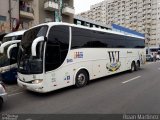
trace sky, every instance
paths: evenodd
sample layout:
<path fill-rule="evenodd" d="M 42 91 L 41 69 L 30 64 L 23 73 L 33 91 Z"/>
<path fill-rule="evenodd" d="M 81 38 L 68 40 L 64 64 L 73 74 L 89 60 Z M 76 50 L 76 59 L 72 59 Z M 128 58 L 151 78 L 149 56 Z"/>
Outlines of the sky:
<path fill-rule="evenodd" d="M 89 10 L 91 5 L 93 5 L 102 1 L 105 1 L 103 0 L 74 0 L 75 14 L 76 14 Z"/>

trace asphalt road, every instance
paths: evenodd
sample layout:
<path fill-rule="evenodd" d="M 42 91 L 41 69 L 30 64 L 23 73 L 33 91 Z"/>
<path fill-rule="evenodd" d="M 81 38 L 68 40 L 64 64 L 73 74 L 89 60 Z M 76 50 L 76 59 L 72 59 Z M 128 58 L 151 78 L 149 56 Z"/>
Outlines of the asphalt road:
<path fill-rule="evenodd" d="M 45 94 L 39 94 L 20 89 L 19 91 L 9 93 L 8 100 L 4 105 L 0 113 L 10 113 L 15 114 L 22 113 L 29 114 L 27 113 L 38 114 L 95 114 L 106 114 L 135 113 L 151 113 L 149 114 L 156 113 L 160 113 L 160 62 L 155 63 L 151 63 L 146 65 L 140 70 L 132 73 L 126 72 L 111 76 L 95 80 L 85 87 L 80 89 L 76 89 L 75 87 L 70 87 L 55 91 Z"/>

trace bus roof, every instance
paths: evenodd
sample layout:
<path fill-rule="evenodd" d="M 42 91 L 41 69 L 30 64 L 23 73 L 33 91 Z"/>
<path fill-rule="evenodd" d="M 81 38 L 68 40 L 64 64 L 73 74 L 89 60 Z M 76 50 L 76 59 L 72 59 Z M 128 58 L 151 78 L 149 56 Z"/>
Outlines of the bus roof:
<path fill-rule="evenodd" d="M 14 36 L 23 35 L 26 30 L 20 30 L 22 31 L 18 31 L 9 33 L 3 37 L 9 37 Z"/>
<path fill-rule="evenodd" d="M 49 25 L 47 26 L 51 27 L 55 25 L 64 25 L 74 27 L 85 29 L 97 31 L 101 32 L 105 32 L 108 33 L 121 35 L 126 36 L 137 38 L 144 39 L 144 37 L 137 36 L 133 35 L 127 35 L 123 33 L 115 31 L 109 30 L 105 30 L 107 29 L 103 30 L 105 29 L 95 28 L 91 27 L 93 28 L 89 27 L 83 26 L 72 24 L 61 22 L 49 22 L 47 23 L 40 24 L 31 28 L 30 29 L 40 26 L 45 25 Z"/>

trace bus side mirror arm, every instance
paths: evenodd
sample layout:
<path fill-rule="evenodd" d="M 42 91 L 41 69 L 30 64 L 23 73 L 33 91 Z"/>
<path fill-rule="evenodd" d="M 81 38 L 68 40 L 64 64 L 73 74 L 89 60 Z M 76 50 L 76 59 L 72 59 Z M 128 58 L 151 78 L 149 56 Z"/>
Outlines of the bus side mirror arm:
<path fill-rule="evenodd" d="M 44 41 L 47 42 L 47 37 L 44 37 Z"/>
<path fill-rule="evenodd" d="M 45 40 L 44 36 L 42 36 L 37 38 L 33 41 L 31 49 L 32 56 L 36 56 L 36 48 L 38 43 L 44 41 L 45 41 Z"/>
<path fill-rule="evenodd" d="M 12 40 L 14 41 L 9 41 L 2 44 L 1 43 L 0 49 L 0 53 L 4 53 L 4 48 L 9 45 L 12 44 L 18 43 L 22 41 L 20 40 Z"/>
<path fill-rule="evenodd" d="M 9 47 L 7 51 L 7 56 L 10 60 L 10 57 L 11 59 L 10 52 L 13 48 L 17 47 L 17 44 L 14 44 L 10 46 Z"/>

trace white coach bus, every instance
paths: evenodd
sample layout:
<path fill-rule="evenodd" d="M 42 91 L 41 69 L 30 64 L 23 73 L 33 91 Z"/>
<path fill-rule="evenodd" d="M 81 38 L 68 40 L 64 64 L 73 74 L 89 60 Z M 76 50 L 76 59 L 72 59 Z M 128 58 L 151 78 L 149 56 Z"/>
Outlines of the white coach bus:
<path fill-rule="evenodd" d="M 28 30 L 24 34 L 21 44 L 21 50 L 19 51 L 18 66 L 18 83 L 20 86 L 32 91 L 44 93 L 62 88 L 73 85 L 75 85 L 78 87 L 82 87 L 86 85 L 88 81 L 105 76 L 106 76 L 129 70 L 133 71 L 138 70 L 145 61 L 145 45 L 144 38 L 129 36 L 124 35 L 124 34 L 111 31 L 103 30 L 92 28 L 83 27 L 65 23 L 56 23 L 52 22 L 39 25 Z"/>
<path fill-rule="evenodd" d="M 15 83 L 17 80 L 17 64 L 18 48 L 19 50 L 18 46 L 20 45 L 18 45 L 21 41 L 23 34 L 26 31 L 24 30 L 20 31 L 18 31 L 10 33 L 9 33 L 3 37 L 2 44 L 0 46 L 0 74 L 3 80 L 3 82 L 10 83 Z"/>

